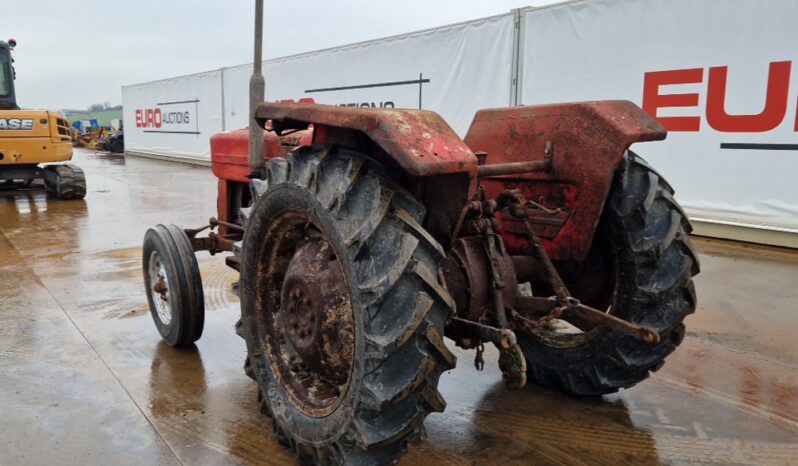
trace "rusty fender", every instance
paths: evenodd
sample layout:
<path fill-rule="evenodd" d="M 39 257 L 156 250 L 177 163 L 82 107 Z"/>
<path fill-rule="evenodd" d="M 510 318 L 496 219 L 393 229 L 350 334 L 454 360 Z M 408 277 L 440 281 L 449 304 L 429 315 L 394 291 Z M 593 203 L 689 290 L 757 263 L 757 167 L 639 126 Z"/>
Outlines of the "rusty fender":
<path fill-rule="evenodd" d="M 551 159 L 545 170 L 529 173 L 484 177 L 480 180 L 490 198 L 507 189 L 519 189 L 526 199 L 534 201 L 541 207 L 528 220 L 553 260 L 582 260 L 588 252 L 616 170 L 629 146 L 636 142 L 659 140 L 666 138 L 666 129 L 630 101 L 597 101 L 479 110 L 464 140 L 474 153 L 487 152 L 486 164 L 540 161 L 542 166 L 546 156 Z M 517 254 L 530 249 L 530 243 L 523 222 L 503 217 L 501 221 L 501 232 L 510 254 Z"/>

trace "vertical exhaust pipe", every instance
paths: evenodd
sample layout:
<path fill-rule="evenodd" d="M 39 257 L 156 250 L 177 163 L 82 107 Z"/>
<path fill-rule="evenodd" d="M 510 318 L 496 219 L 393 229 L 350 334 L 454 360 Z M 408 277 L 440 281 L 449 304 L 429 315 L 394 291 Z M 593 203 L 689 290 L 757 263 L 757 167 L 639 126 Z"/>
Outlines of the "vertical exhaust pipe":
<path fill-rule="evenodd" d="M 263 0 L 256 0 L 255 18 L 254 51 L 253 73 L 250 80 L 249 125 L 249 131 L 248 162 L 253 171 L 258 170 L 264 166 L 263 151 L 263 130 L 256 122 L 254 117 L 257 106 L 265 100 L 265 80 L 262 74 L 262 50 L 263 16 Z"/>

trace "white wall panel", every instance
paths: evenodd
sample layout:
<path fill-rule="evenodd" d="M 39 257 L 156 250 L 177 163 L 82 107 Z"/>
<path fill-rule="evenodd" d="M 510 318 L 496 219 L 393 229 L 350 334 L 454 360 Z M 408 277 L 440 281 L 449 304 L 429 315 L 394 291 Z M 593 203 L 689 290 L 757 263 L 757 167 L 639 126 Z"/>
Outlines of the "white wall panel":
<path fill-rule="evenodd" d="M 521 100 L 523 104 L 606 99 L 627 99 L 642 105 L 646 73 L 688 69 L 692 72 L 658 75 L 687 83 L 661 86 L 658 94 L 694 94 L 673 107 L 656 109 L 657 117 L 694 117 L 684 122 L 664 121 L 670 129 L 667 141 L 642 144 L 633 147 L 674 185 L 679 200 L 694 217 L 798 229 L 798 155 L 796 117 L 796 100 L 798 96 L 798 33 L 795 22 L 798 17 L 798 2 L 791 0 L 588 0 L 529 10 L 524 12 Z M 769 116 L 731 119 L 707 118 L 720 107 L 729 115 L 757 115 L 767 108 Z M 787 62 L 776 66 L 783 74 L 771 77 L 771 101 L 766 103 L 770 63 Z M 727 81 L 723 87 L 720 67 L 726 67 Z M 743 143 L 742 149 L 720 148 Z M 648 110 L 654 112 L 649 98 Z"/>
<path fill-rule="evenodd" d="M 426 31 L 263 62 L 267 100 L 312 98 L 319 103 L 338 105 L 429 109 L 440 113 L 458 133 L 464 135 L 476 111 L 485 107 L 505 106 L 509 104 L 512 60 L 513 14 L 508 14 Z M 247 95 L 251 65 L 224 69 L 226 129 L 233 129 L 247 126 Z"/>

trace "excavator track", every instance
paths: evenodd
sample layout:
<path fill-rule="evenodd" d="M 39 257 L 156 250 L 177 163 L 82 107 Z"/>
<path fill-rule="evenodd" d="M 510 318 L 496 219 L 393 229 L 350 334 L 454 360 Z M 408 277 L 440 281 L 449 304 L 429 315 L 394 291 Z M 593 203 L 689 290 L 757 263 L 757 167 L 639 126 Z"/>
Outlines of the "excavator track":
<path fill-rule="evenodd" d="M 45 182 L 45 186 L 49 194 L 59 199 L 81 199 L 85 197 L 86 191 L 86 184 L 85 175 L 82 169 L 72 164 L 65 164 L 61 165 L 50 165 L 43 167 Z"/>

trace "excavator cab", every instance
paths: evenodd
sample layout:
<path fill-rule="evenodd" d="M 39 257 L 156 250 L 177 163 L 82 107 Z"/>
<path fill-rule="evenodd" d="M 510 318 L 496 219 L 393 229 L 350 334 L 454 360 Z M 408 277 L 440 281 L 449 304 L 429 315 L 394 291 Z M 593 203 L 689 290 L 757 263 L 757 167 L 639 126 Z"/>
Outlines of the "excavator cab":
<path fill-rule="evenodd" d="M 19 108 L 16 101 L 14 85 L 14 78 L 13 59 L 11 56 L 11 51 L 17 43 L 11 38 L 8 42 L 4 42 L 0 41 L 0 110 L 16 110 Z"/>

